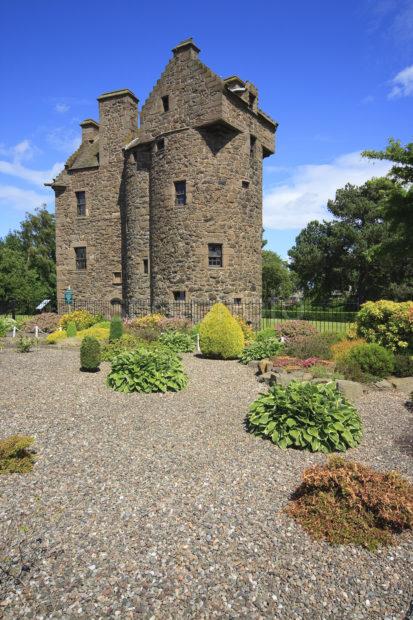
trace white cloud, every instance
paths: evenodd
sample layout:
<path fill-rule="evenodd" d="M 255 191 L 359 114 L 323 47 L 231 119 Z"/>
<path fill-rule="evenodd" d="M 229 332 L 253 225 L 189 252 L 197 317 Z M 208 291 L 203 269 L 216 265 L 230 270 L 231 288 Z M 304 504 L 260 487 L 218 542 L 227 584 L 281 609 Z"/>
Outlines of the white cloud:
<path fill-rule="evenodd" d="M 60 162 L 54 164 L 50 170 L 35 170 L 23 165 L 22 161 L 32 158 L 35 153 L 40 151 L 31 144 L 29 140 L 25 140 L 9 148 L 1 147 L 0 154 L 8 156 L 9 161 L 5 160 L 0 160 L 0 173 L 10 176 L 16 177 L 37 186 L 43 186 L 45 182 L 49 181 L 55 177 L 63 168 L 64 164 Z"/>
<path fill-rule="evenodd" d="M 57 103 L 55 106 L 55 111 L 59 113 L 65 113 L 69 111 L 70 107 L 70 106 L 64 103 Z"/>
<path fill-rule="evenodd" d="M 57 150 L 69 155 L 78 148 L 81 142 L 80 130 L 68 129 L 64 127 L 57 127 L 47 132 L 46 139 L 50 146 Z"/>
<path fill-rule="evenodd" d="M 391 91 L 388 96 L 389 99 L 413 95 L 413 64 L 400 71 L 392 80 L 393 87 Z"/>
<path fill-rule="evenodd" d="M 45 203 L 50 202 L 50 196 L 45 193 L 41 193 L 31 190 L 27 190 L 8 185 L 0 185 L 0 211 L 8 211 L 11 209 L 17 210 L 22 212 L 31 211 Z"/>
<path fill-rule="evenodd" d="M 374 161 L 362 158 L 359 151 L 347 154 L 341 155 L 328 164 L 317 164 L 303 165 L 292 168 L 286 180 L 264 192 L 264 225 L 266 229 L 281 229 L 302 228 L 312 220 L 330 219 L 326 207 L 328 199 L 334 199 L 336 190 L 343 187 L 348 183 L 359 185 L 372 178 L 386 175 L 392 165 L 389 161 Z"/>

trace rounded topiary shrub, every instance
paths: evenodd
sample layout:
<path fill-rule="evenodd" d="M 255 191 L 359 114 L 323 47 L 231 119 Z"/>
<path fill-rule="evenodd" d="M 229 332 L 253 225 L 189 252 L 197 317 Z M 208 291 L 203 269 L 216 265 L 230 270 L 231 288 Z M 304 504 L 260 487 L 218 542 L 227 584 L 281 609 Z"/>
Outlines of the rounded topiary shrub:
<path fill-rule="evenodd" d="M 186 387 L 188 380 L 182 366 L 181 360 L 168 349 L 153 349 L 139 348 L 134 351 L 122 353 L 115 357 L 112 362 L 112 368 L 107 379 L 107 384 L 116 391 L 125 392 L 157 392 L 178 391 Z"/>
<path fill-rule="evenodd" d="M 392 352 L 377 344 L 361 344 L 351 349 L 337 361 L 337 369 L 350 379 L 357 379 L 356 375 L 359 369 L 361 380 L 363 380 L 363 375 L 367 381 L 372 378 L 383 378 L 391 374 L 394 368 L 394 356 Z"/>
<path fill-rule="evenodd" d="M 394 361 L 394 368 L 393 372 L 395 376 L 400 377 L 408 377 L 413 376 L 413 356 L 406 354 L 396 354 Z"/>
<path fill-rule="evenodd" d="M 74 337 L 78 334 L 77 333 L 76 323 L 72 321 L 67 324 L 67 327 L 66 332 L 68 337 Z"/>
<path fill-rule="evenodd" d="M 344 451 L 351 447 L 355 447 L 360 442 L 362 435 L 362 426 L 360 418 L 355 407 L 348 402 L 332 383 L 326 384 L 315 384 L 308 382 L 297 382 L 293 381 L 287 386 L 272 386 L 268 393 L 260 395 L 257 400 L 252 403 L 248 417 L 248 429 L 255 434 L 268 438 L 281 448 L 291 447 L 326 453 L 338 451 Z"/>
<path fill-rule="evenodd" d="M 235 359 L 239 357 L 243 351 L 245 342 L 243 332 L 241 327 L 224 304 L 218 303 L 214 305 L 201 322 L 199 331 L 200 347 L 202 354 L 207 357 L 222 359 Z"/>
<path fill-rule="evenodd" d="M 85 371 L 93 372 L 98 370 L 100 365 L 101 359 L 101 347 L 99 342 L 97 338 L 92 336 L 85 336 L 81 343 L 80 353 L 81 369 Z"/>
<path fill-rule="evenodd" d="M 112 317 L 110 324 L 110 328 L 109 341 L 112 342 L 121 338 L 123 334 L 123 324 L 122 319 L 120 315 L 116 315 Z"/>

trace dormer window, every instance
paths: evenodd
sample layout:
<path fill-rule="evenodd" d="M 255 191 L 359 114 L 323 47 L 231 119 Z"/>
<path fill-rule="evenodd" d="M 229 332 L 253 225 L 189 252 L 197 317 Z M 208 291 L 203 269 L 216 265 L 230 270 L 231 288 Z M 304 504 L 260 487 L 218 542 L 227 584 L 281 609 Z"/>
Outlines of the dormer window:
<path fill-rule="evenodd" d="M 162 97 L 162 101 L 163 109 L 164 112 L 168 112 L 169 110 L 169 97 L 170 96 L 166 95 Z"/>

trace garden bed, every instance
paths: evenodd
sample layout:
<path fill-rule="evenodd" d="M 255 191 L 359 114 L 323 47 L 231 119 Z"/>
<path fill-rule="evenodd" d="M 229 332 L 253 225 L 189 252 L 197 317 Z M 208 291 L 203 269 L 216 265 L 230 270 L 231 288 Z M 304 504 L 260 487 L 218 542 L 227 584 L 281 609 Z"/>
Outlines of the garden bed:
<path fill-rule="evenodd" d="M 324 455 L 281 449 L 244 431 L 244 421 L 249 405 L 262 389 L 251 369 L 234 361 L 207 360 L 190 354 L 183 356 L 190 383 L 182 392 L 162 394 L 120 394 L 104 385 L 109 366 L 104 362 L 99 373 L 79 373 L 79 351 L 40 348 L 24 356 L 8 349 L 0 354 L 2 382 L 1 433 L 35 435 L 38 461 L 30 475 L 1 476 L 0 537 L 1 555 L 11 555 L 23 567 L 20 582 L 0 574 L 0 614 L 6 618 L 49 617 L 240 617 L 365 619 L 402 618 L 408 609 L 411 595 L 413 540 L 408 534 L 400 536 L 396 547 L 383 547 L 375 555 L 361 548 L 330 545 L 312 540 L 283 510 L 305 467 L 324 461 Z M 368 392 L 357 404 L 364 423 L 364 436 L 360 446 L 345 455 L 382 470 L 395 468 L 411 479 L 413 472 L 412 414 L 405 406 L 404 394 Z M 21 558 L 16 545 L 21 540 Z"/>

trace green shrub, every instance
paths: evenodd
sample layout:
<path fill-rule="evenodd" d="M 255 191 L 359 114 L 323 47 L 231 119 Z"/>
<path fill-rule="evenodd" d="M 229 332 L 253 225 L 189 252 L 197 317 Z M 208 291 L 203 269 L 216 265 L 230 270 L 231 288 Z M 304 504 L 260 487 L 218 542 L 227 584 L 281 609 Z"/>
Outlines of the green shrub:
<path fill-rule="evenodd" d="M 269 327 L 261 330 L 256 333 L 256 341 L 261 342 L 276 337 L 276 333 L 274 327 Z"/>
<path fill-rule="evenodd" d="M 207 357 L 221 359 L 235 359 L 239 357 L 243 351 L 245 342 L 243 333 L 239 324 L 231 314 L 226 306 L 220 302 L 214 305 L 201 322 L 199 332 L 201 353 Z"/>
<path fill-rule="evenodd" d="M 16 321 L 10 317 L 0 317 L 0 337 L 5 337 L 13 328 L 16 324 Z"/>
<path fill-rule="evenodd" d="M 168 349 L 149 349 L 141 348 L 134 351 L 121 353 L 112 360 L 112 369 L 107 378 L 107 384 L 115 390 L 122 392 L 157 392 L 178 391 L 186 387 L 188 379 L 183 370 L 181 360 Z"/>
<path fill-rule="evenodd" d="M 413 529 L 413 486 L 397 472 L 381 472 L 356 462 L 347 461 L 335 455 L 325 464 L 318 464 L 304 470 L 301 484 L 295 492 L 285 511 L 299 523 L 315 540 L 325 540 L 332 544 L 356 544 L 374 551 L 380 545 L 395 544 L 394 534 Z"/>
<path fill-rule="evenodd" d="M 240 363 L 247 364 L 251 361 L 258 361 L 262 359 L 271 357 L 278 354 L 282 348 L 282 345 L 277 338 L 273 337 L 261 341 L 255 340 L 245 348 L 240 357 Z"/>
<path fill-rule="evenodd" d="M 337 369 L 341 372 L 348 378 L 355 380 L 371 380 L 371 378 L 383 378 L 392 373 L 394 366 L 394 356 L 392 352 L 377 344 L 361 344 L 351 349 L 345 354 L 342 355 L 337 362 Z M 355 378 L 360 372 L 360 379 Z"/>
<path fill-rule="evenodd" d="M 67 337 L 76 337 L 77 333 L 77 329 L 76 324 L 74 321 L 72 321 L 67 324 L 66 333 L 67 333 Z"/>
<path fill-rule="evenodd" d="M 413 356 L 408 355 L 404 354 L 396 354 L 394 357 L 394 365 L 393 374 L 398 377 L 406 377 L 413 376 Z"/>
<path fill-rule="evenodd" d="M 413 351 L 413 301 L 397 303 L 392 301 L 382 300 L 375 302 L 367 302 L 363 304 L 356 317 L 357 329 L 357 333 L 371 343 L 377 343 L 395 352 L 405 350 L 409 350 Z"/>
<path fill-rule="evenodd" d="M 17 340 L 16 346 L 18 351 L 21 353 L 26 353 L 31 351 L 35 343 L 34 339 L 31 338 L 26 336 L 20 336 Z"/>
<path fill-rule="evenodd" d="M 93 336 L 85 336 L 82 341 L 80 349 L 80 355 L 81 369 L 90 372 L 97 371 L 100 365 L 101 359 L 101 348 L 99 340 Z"/>
<path fill-rule="evenodd" d="M 110 343 L 105 343 L 102 348 L 102 352 L 101 357 L 103 361 L 111 361 L 118 355 L 126 351 L 130 351 L 134 350 L 143 346 L 148 346 L 148 343 L 146 343 L 141 339 L 131 334 L 124 334 L 121 338 L 114 342 Z"/>
<path fill-rule="evenodd" d="M 113 342 L 121 338 L 123 334 L 123 324 L 122 319 L 120 315 L 116 315 L 112 317 L 110 324 L 110 328 L 109 341 Z"/>
<path fill-rule="evenodd" d="M 336 341 L 335 335 L 327 334 L 315 334 L 304 336 L 297 336 L 292 339 L 286 341 L 285 346 L 285 350 L 287 354 L 301 359 L 306 359 L 310 357 L 317 357 L 321 359 L 331 359 L 332 357 L 331 345 Z"/>
<path fill-rule="evenodd" d="M 315 384 L 307 382 L 297 382 L 293 381 L 286 387 L 276 385 L 270 388 L 269 392 L 261 395 L 250 407 L 250 413 L 248 417 L 248 426 L 250 431 L 257 435 L 269 438 L 281 448 L 293 447 L 318 452 L 344 451 L 350 447 L 355 447 L 360 441 L 362 434 L 362 427 L 360 418 L 356 410 L 331 383 L 327 384 Z"/>
<path fill-rule="evenodd" d="M 167 331 L 159 336 L 159 343 L 167 347 L 172 351 L 176 353 L 193 352 L 195 348 L 195 342 L 194 338 L 191 334 L 182 332 L 174 331 Z"/>
<path fill-rule="evenodd" d="M 34 441 L 34 437 L 19 435 L 14 435 L 0 441 L 0 474 L 15 473 L 26 473 L 32 470 L 34 462 L 34 456 L 33 452 L 30 448 Z"/>

